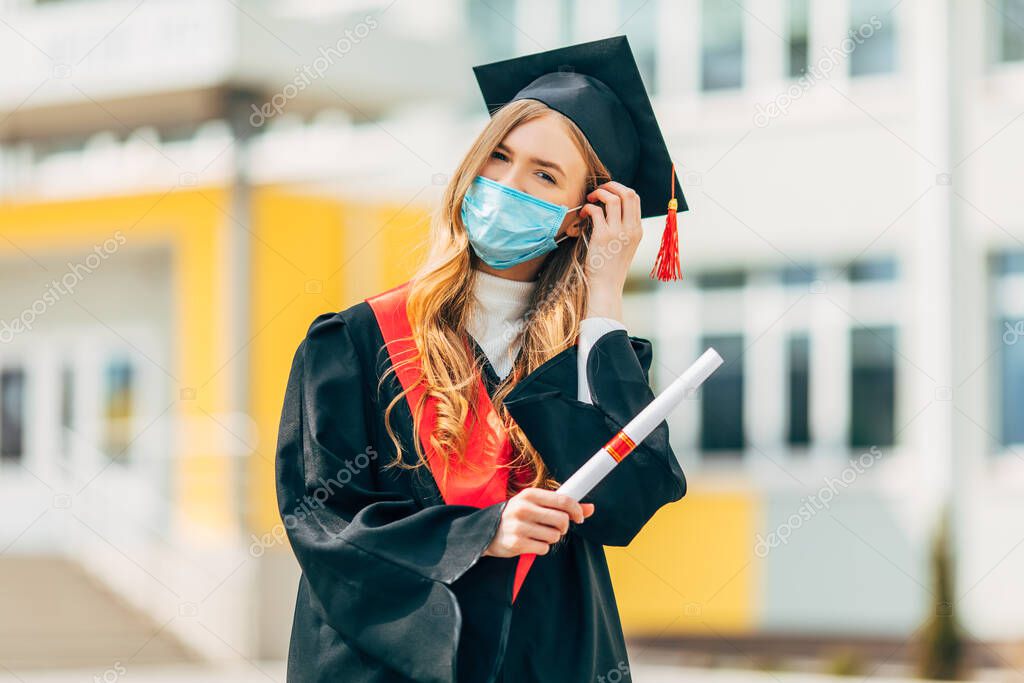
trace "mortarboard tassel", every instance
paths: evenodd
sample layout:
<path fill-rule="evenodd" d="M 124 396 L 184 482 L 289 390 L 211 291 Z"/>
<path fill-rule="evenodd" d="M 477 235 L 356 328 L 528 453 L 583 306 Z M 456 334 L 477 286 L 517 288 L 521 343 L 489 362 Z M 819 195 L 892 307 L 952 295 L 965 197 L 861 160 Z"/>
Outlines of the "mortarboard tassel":
<path fill-rule="evenodd" d="M 677 212 L 678 202 L 675 196 L 675 168 L 673 163 L 671 181 L 671 198 L 668 204 L 666 219 L 666 225 L 663 233 L 659 251 L 650 274 L 651 278 L 663 281 L 682 280 L 679 256 L 677 221 Z"/>

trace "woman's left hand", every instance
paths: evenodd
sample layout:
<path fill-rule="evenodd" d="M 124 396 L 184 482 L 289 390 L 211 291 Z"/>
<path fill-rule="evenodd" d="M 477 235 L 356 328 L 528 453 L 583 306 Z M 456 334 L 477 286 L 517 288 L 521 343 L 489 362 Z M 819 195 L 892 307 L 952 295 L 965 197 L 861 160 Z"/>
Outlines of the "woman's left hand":
<path fill-rule="evenodd" d="M 603 206 L 589 202 L 580 211 L 580 216 L 589 216 L 593 224 L 589 245 L 586 267 L 588 287 L 588 303 L 586 317 L 599 316 L 621 320 L 622 295 L 629 268 L 643 235 L 640 198 L 633 189 L 614 181 L 609 181 L 599 186 L 585 197 L 590 202 L 600 201 Z"/>

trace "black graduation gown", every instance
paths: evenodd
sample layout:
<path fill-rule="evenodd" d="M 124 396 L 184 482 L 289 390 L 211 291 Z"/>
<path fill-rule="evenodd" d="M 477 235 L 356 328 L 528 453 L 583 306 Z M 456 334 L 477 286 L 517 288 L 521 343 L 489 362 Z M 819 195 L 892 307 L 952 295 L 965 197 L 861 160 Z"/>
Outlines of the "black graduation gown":
<path fill-rule="evenodd" d="M 570 523 L 570 531 L 545 555 L 537 556 L 514 603 L 510 600 L 516 558 L 481 557 L 497 529 L 506 501 L 481 508 L 445 504 L 427 467 L 411 471 L 384 467 L 396 454 L 383 422 L 384 409 L 400 389 L 393 372 L 378 390 L 378 380 L 391 364 L 372 308 L 364 300 L 343 311 L 318 315 L 294 354 L 281 417 L 276 460 L 278 502 L 287 535 L 302 570 L 290 642 L 287 679 L 291 682 L 397 683 L 584 682 L 628 680 L 629 665 L 603 545 L 626 546 L 660 507 L 685 496 L 686 484 L 664 422 L 583 501 L 596 503 L 595 512 L 582 524 Z M 564 481 L 654 397 L 648 384 L 651 344 L 618 329 L 602 336 L 592 349 L 586 369 L 594 405 L 577 401 L 577 350 L 574 345 L 551 358 L 516 386 L 504 402 L 558 481 Z M 413 464 L 411 411 L 404 397 L 392 411 L 392 424 L 403 445 L 405 461 Z M 499 380 L 477 345 L 473 344 L 483 364 L 486 385 L 490 391 Z"/>

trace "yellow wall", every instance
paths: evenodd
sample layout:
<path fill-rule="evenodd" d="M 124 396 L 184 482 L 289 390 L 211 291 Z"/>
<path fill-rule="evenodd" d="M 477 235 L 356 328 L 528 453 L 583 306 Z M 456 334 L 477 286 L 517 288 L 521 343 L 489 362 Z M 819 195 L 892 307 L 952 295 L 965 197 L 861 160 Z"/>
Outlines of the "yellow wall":
<path fill-rule="evenodd" d="M 218 439 L 208 437 L 221 429 L 210 417 L 224 410 L 225 387 L 218 342 L 224 338 L 223 289 L 219 282 L 223 245 L 221 239 L 227 195 L 222 188 L 174 189 L 158 193 L 39 203 L 9 203 L 0 205 L 0 233 L 8 239 L 0 241 L 0 257 L 23 258 L 25 253 L 50 249 L 90 249 L 120 231 L 128 238 L 122 250 L 157 244 L 170 246 L 173 256 L 171 288 L 174 305 L 174 338 L 170 340 L 172 367 L 163 370 L 167 380 L 166 405 L 174 405 L 164 416 L 177 418 L 179 452 L 173 454 L 175 471 L 173 511 L 184 529 L 202 538 L 203 533 L 215 538 L 235 528 L 237 501 L 229 485 L 231 463 L 218 448 Z M 207 437 L 193 439 L 194 431 Z M 161 495 L 156 485 L 152 495 Z"/>
<path fill-rule="evenodd" d="M 425 209 L 421 206 L 342 204 L 338 201 L 305 195 L 286 188 L 263 188 L 255 195 L 253 216 L 252 321 L 255 337 L 250 347 L 252 368 L 252 400 L 250 408 L 260 434 L 257 454 L 250 462 L 250 504 L 249 527 L 253 533 L 263 534 L 279 523 L 274 486 L 274 459 L 283 395 L 293 355 L 313 319 L 321 313 L 341 311 L 371 295 L 407 280 L 422 253 L 416 245 L 426 237 Z"/>
<path fill-rule="evenodd" d="M 757 575 L 762 563 L 754 562 L 753 542 L 757 500 L 744 493 L 699 492 L 691 481 L 690 490 L 682 500 L 662 507 L 627 548 L 610 547 L 606 550 L 624 631 L 631 636 L 662 637 L 685 634 L 714 635 L 747 631 L 754 625 L 759 579 Z"/>
<path fill-rule="evenodd" d="M 174 362 L 169 375 L 167 402 L 175 405 L 164 415 L 178 418 L 172 509 L 183 531 L 198 539 L 216 539 L 237 531 L 236 463 L 223 453 L 223 441 L 238 438 L 224 432 L 226 364 L 223 271 L 231 196 L 227 189 L 203 187 L 148 194 L 33 203 L 7 203 L 0 206 L 0 257 L 20 259 L 37 250 L 89 248 L 121 230 L 128 238 L 123 250 L 155 242 L 169 246 L 172 254 L 173 339 L 168 340 Z M 251 530 L 263 533 L 278 522 L 273 481 L 273 462 L 284 388 L 293 353 L 314 317 L 323 312 L 341 310 L 369 295 L 407 280 L 420 257 L 427 232 L 427 210 L 419 205 L 347 203 L 281 187 L 260 187 L 253 190 L 250 362 L 251 413 L 259 435 L 255 454 L 248 464 L 249 486 L 245 508 Z"/>

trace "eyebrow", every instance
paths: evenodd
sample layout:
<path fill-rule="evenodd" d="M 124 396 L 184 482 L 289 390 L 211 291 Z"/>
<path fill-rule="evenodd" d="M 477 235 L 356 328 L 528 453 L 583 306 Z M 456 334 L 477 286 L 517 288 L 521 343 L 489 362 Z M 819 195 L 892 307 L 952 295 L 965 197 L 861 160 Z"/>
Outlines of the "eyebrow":
<path fill-rule="evenodd" d="M 549 168 L 557 171 L 564 177 L 566 176 L 565 172 L 560 165 L 555 162 L 536 157 L 532 157 L 528 159 L 529 162 L 545 168 Z M 496 149 L 512 154 L 512 150 L 503 143 L 499 143 L 496 147 Z"/>

